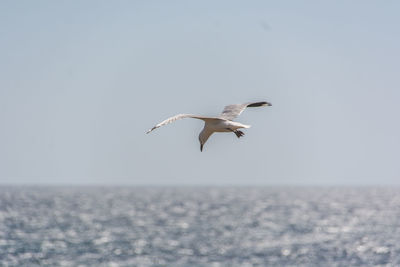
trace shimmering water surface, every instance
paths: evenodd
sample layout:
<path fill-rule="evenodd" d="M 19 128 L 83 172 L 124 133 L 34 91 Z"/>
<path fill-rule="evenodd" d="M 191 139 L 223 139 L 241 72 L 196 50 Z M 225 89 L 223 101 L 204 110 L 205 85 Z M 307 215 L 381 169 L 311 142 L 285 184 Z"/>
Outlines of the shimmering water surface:
<path fill-rule="evenodd" d="M 234 188 L 214 187 L 183 188 L 107 187 L 4 187 L 0 188 L 0 266 L 301 266 L 400 266 L 400 188 L 254 188 L 238 187 Z"/>

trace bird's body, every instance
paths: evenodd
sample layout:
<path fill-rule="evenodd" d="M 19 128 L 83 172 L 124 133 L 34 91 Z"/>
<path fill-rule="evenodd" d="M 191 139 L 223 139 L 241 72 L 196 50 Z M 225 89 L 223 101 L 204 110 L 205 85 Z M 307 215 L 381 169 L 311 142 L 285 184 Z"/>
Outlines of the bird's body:
<path fill-rule="evenodd" d="M 222 113 L 219 117 L 206 117 L 189 114 L 180 114 L 169 118 L 158 124 L 146 132 L 149 133 L 155 129 L 175 121 L 179 119 L 188 118 L 193 118 L 203 120 L 205 123 L 203 130 L 199 133 L 200 149 L 202 151 L 204 145 L 210 136 L 215 132 L 231 132 L 235 133 L 238 138 L 242 137 L 244 133 L 237 129 L 246 128 L 250 128 L 250 126 L 237 122 L 231 120 L 235 118 L 247 107 L 271 106 L 271 104 L 267 102 L 255 102 L 253 103 L 247 103 L 243 104 L 229 105 L 225 107 Z"/>
<path fill-rule="evenodd" d="M 241 128 L 250 128 L 250 126 L 248 125 L 241 124 L 241 123 L 223 119 L 216 119 L 214 120 L 206 121 L 205 126 L 214 132 L 231 132 L 237 130 Z"/>

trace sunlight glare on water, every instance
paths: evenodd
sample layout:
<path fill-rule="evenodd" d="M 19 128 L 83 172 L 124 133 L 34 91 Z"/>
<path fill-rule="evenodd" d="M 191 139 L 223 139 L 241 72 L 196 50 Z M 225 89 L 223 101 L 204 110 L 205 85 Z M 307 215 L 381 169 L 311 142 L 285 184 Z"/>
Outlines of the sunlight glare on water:
<path fill-rule="evenodd" d="M 349 266 L 400 265 L 400 208 L 400 188 L 311 188 L 225 187 L 184 187 L 180 188 L 144 187 L 0 187 L 0 260 L 2 266 L 267 266 Z"/>

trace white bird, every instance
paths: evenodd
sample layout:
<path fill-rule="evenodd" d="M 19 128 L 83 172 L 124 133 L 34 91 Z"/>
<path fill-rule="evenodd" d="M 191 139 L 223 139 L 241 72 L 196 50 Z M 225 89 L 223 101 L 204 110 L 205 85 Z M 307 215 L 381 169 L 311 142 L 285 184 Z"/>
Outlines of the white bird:
<path fill-rule="evenodd" d="M 156 125 L 152 128 L 147 131 L 147 134 L 156 129 L 162 126 L 173 122 L 180 119 L 187 118 L 193 118 L 203 120 L 205 123 L 203 130 L 199 133 L 200 149 L 202 151 L 204 145 L 210 136 L 215 132 L 231 132 L 235 133 L 238 138 L 242 137 L 244 133 L 237 129 L 244 128 L 250 128 L 250 125 L 245 125 L 238 122 L 231 121 L 238 116 L 243 112 L 245 108 L 250 107 L 271 106 L 271 103 L 265 102 L 250 102 L 242 104 L 235 104 L 226 106 L 220 116 L 216 117 L 209 117 L 199 116 L 191 114 L 179 114 L 175 116 L 169 118 Z"/>

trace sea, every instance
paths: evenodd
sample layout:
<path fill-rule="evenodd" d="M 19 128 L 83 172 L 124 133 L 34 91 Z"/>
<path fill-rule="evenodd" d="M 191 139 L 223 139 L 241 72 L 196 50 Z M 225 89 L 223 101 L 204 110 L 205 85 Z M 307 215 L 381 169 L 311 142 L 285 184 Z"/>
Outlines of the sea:
<path fill-rule="evenodd" d="M 31 186 L 0 186 L 0 266 L 108 266 L 112 267 L 127 266 L 171 266 L 175 267 L 263 266 L 400 266 L 400 188 L 396 187 L 179 187 L 151 187 Z"/>

